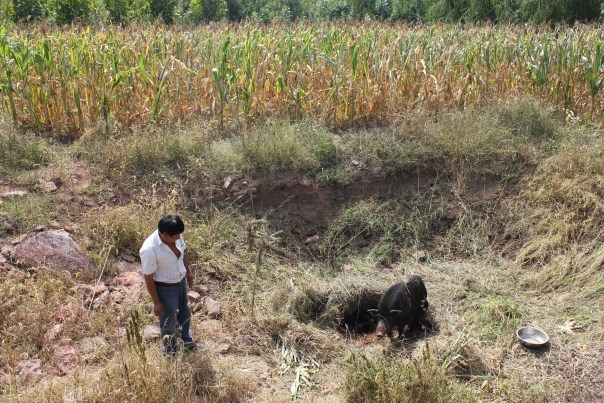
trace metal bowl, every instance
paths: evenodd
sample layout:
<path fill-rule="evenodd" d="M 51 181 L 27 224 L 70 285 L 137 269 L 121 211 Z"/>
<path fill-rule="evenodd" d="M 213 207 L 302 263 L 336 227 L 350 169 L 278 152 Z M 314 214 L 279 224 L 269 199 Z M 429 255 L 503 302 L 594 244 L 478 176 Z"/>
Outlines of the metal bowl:
<path fill-rule="evenodd" d="M 519 328 L 516 332 L 516 334 L 520 341 L 524 346 L 532 348 L 536 348 L 541 347 L 545 345 L 549 342 L 549 336 L 542 330 L 538 328 L 531 326 L 524 326 Z"/>

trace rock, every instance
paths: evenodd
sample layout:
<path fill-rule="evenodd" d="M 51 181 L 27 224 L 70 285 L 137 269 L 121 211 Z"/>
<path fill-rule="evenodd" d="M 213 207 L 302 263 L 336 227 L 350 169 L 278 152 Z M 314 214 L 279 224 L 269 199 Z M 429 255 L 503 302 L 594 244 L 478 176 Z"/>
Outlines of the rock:
<path fill-rule="evenodd" d="M 0 198 L 5 199 L 15 197 L 13 198 L 22 197 L 27 196 L 28 192 L 20 190 L 14 190 L 10 191 L 4 192 L 0 194 Z"/>
<path fill-rule="evenodd" d="M 224 179 L 223 187 L 225 190 L 229 188 L 233 181 L 231 177 L 230 176 Z"/>
<path fill-rule="evenodd" d="M 26 267 L 32 267 L 45 265 L 52 269 L 59 270 L 67 270 L 72 273 L 79 272 L 90 269 L 91 263 L 79 246 L 65 230 L 50 230 L 38 234 L 23 241 L 16 246 L 11 255 L 14 260 L 19 262 Z"/>
<path fill-rule="evenodd" d="M 225 354 L 229 352 L 231 348 L 231 346 L 227 343 L 223 343 L 219 345 L 218 345 L 216 349 L 216 351 L 220 354 Z"/>
<path fill-rule="evenodd" d="M 192 286 L 193 291 L 194 291 L 200 294 L 200 296 L 204 296 L 207 295 L 208 291 L 208 287 L 204 285 L 198 284 L 196 284 Z"/>
<path fill-rule="evenodd" d="M 6 263 L 7 261 L 7 259 L 2 255 L 0 255 L 0 265 L 2 265 Z"/>
<path fill-rule="evenodd" d="M 89 363 L 104 357 L 107 353 L 109 346 L 107 342 L 104 338 L 99 336 L 94 337 L 86 338 L 81 341 L 78 347 L 78 351 L 82 361 L 86 363 Z"/>
<path fill-rule="evenodd" d="M 86 301 L 90 299 L 94 298 L 103 293 L 107 290 L 107 286 L 103 283 L 99 283 L 91 284 L 85 284 L 79 285 L 78 289 L 84 296 Z"/>
<path fill-rule="evenodd" d="M 53 354 L 52 362 L 60 371 L 63 375 L 69 373 L 74 370 L 78 362 L 78 358 L 76 350 L 70 345 L 63 345 L 55 347 Z"/>
<path fill-rule="evenodd" d="M 109 284 L 113 286 L 132 287 L 141 287 L 144 283 L 144 278 L 137 272 L 127 271 L 129 272 L 123 272 L 114 277 Z"/>
<path fill-rule="evenodd" d="M 57 190 L 57 185 L 52 181 L 46 181 L 42 179 L 41 178 L 38 182 L 38 187 L 42 190 L 46 191 L 47 192 L 53 192 Z"/>
<path fill-rule="evenodd" d="M 36 226 L 33 230 L 33 232 L 43 232 L 45 230 L 45 226 L 41 225 Z"/>
<path fill-rule="evenodd" d="M 109 290 L 105 290 L 105 291 L 93 300 L 92 307 L 93 310 L 97 310 L 102 306 L 108 302 L 110 295 L 110 294 Z"/>
<path fill-rule="evenodd" d="M 66 304 L 58 306 L 55 310 L 52 315 L 52 319 L 56 321 L 66 322 L 69 321 L 74 321 L 78 318 L 81 318 L 84 314 L 84 308 L 80 305 L 71 301 Z"/>
<path fill-rule="evenodd" d="M 203 309 L 204 305 L 204 303 L 203 302 L 199 302 L 191 306 L 190 310 L 194 313 L 198 312 Z"/>
<path fill-rule="evenodd" d="M 31 385 L 41 380 L 43 376 L 42 369 L 42 359 L 30 359 L 28 360 L 20 361 L 17 365 L 17 370 L 19 377 L 21 381 L 24 385 Z"/>
<path fill-rule="evenodd" d="M 3 256 L 7 258 L 10 257 L 13 247 L 10 245 L 2 245 L 0 248 L 0 254 Z"/>
<path fill-rule="evenodd" d="M 65 225 L 64 230 L 69 233 L 72 234 L 76 233 L 78 230 L 78 226 L 74 224 L 67 224 L 69 225 Z"/>
<path fill-rule="evenodd" d="M 206 297 L 204 301 L 204 306 L 207 312 L 210 317 L 217 318 L 221 316 L 222 312 L 222 307 L 221 303 L 209 297 Z"/>
<path fill-rule="evenodd" d="M 161 336 L 161 333 L 158 324 L 153 324 L 155 325 L 146 325 L 143 329 L 143 338 L 145 342 L 150 342 L 159 340 Z"/>
<path fill-rule="evenodd" d="M 121 259 L 126 262 L 130 263 L 134 263 L 136 260 L 134 256 L 127 254 L 123 253 L 122 255 L 121 253 Z"/>
<path fill-rule="evenodd" d="M 419 262 L 424 261 L 427 259 L 427 255 L 425 251 L 421 250 L 414 252 L 412 256 L 414 259 L 415 260 Z"/>
<path fill-rule="evenodd" d="M 136 272 L 137 273 L 142 271 L 141 266 L 140 264 L 127 262 L 128 261 L 121 261 L 116 264 L 115 268 L 116 268 L 118 273 L 132 272 Z"/>
<path fill-rule="evenodd" d="M 313 236 L 306 238 L 305 242 L 304 240 L 305 245 L 308 245 L 313 244 L 319 241 L 320 239 L 319 235 L 313 235 Z"/>
<path fill-rule="evenodd" d="M 198 292 L 194 291 L 190 291 L 187 293 L 188 299 L 189 301 L 194 302 L 200 300 L 201 296 Z"/>
<path fill-rule="evenodd" d="M 50 343 L 56 340 L 61 334 L 63 330 L 63 324 L 61 323 L 57 323 L 59 324 L 56 324 L 51 328 L 47 330 L 44 336 L 44 342 L 46 343 Z"/>

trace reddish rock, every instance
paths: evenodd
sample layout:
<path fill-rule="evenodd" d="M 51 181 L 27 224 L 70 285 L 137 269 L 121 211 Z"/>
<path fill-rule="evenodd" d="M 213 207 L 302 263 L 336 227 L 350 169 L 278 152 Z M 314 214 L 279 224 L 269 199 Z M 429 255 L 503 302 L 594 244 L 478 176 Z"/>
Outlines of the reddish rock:
<path fill-rule="evenodd" d="M 107 286 L 103 283 L 99 283 L 92 284 L 82 284 L 78 287 L 80 292 L 83 294 L 85 299 L 87 300 L 91 298 L 94 298 L 105 292 L 107 290 Z"/>
<path fill-rule="evenodd" d="M 35 235 L 24 240 L 15 247 L 11 255 L 14 260 L 21 263 L 24 267 L 32 267 L 44 265 L 57 270 L 67 270 L 72 273 L 78 272 L 89 269 L 91 263 L 77 243 L 71 238 L 70 234 L 63 230 L 50 230 Z"/>
<path fill-rule="evenodd" d="M 307 245 L 313 244 L 319 241 L 320 239 L 319 235 L 313 235 L 313 236 L 306 238 L 307 239 L 303 242 Z"/>
<path fill-rule="evenodd" d="M 144 278 L 137 272 L 124 272 L 119 274 L 111 280 L 110 285 L 114 286 L 131 287 L 136 287 L 134 286 L 141 287 L 144 283 Z"/>
<path fill-rule="evenodd" d="M 66 374 L 74 370 L 77 365 L 78 361 L 78 356 L 76 350 L 70 345 L 63 345 L 55 347 L 53 354 L 52 362 L 60 371 L 62 374 Z"/>
<path fill-rule="evenodd" d="M 194 291 L 190 291 L 187 293 L 188 299 L 189 301 L 194 302 L 199 301 L 201 297 L 201 296 L 198 292 Z"/>
<path fill-rule="evenodd" d="M 21 381 L 24 385 L 31 385 L 39 381 L 43 377 L 42 368 L 42 360 L 38 359 L 32 359 L 19 362 L 17 366 L 17 370 L 19 377 Z"/>
<path fill-rule="evenodd" d="M 195 292 L 199 293 L 200 296 L 204 296 L 207 295 L 208 291 L 208 287 L 204 285 L 199 284 L 195 284 L 192 288 Z"/>
<path fill-rule="evenodd" d="M 58 323 L 51 328 L 47 330 L 44 336 L 44 342 L 46 343 L 50 343 L 56 340 L 61 334 L 63 330 L 63 325 L 62 323 Z"/>
<path fill-rule="evenodd" d="M 204 306 L 208 315 L 214 318 L 217 318 L 221 316 L 222 312 L 222 307 L 221 303 L 209 297 L 206 297 L 204 301 Z"/>
<path fill-rule="evenodd" d="M 83 307 L 71 301 L 66 304 L 60 306 L 56 308 L 52 315 L 52 319 L 56 321 L 66 322 L 69 321 L 74 321 L 78 318 L 82 317 L 84 313 Z"/>

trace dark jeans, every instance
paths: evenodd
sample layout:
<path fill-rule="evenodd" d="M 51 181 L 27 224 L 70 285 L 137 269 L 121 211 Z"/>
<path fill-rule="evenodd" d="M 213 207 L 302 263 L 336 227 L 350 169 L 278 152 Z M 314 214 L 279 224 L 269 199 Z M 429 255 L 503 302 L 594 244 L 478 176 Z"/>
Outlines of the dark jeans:
<path fill-rule="evenodd" d="M 176 353 L 176 345 L 175 334 L 177 329 L 176 324 L 178 323 L 181 327 L 181 337 L 184 342 L 191 342 L 192 338 L 190 331 L 190 323 L 191 313 L 188 306 L 186 281 L 184 278 L 180 283 L 168 286 L 156 283 L 156 287 L 159 298 L 164 307 L 164 315 L 160 316 L 159 320 L 160 328 L 163 344 L 163 355 Z"/>

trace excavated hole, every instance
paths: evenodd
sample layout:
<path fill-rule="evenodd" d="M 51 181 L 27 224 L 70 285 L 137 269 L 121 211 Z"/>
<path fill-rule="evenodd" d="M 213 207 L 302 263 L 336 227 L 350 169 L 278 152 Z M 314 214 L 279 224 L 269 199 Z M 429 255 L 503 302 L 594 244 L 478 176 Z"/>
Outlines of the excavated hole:
<path fill-rule="evenodd" d="M 376 309 L 383 292 L 384 291 L 366 287 L 350 286 L 341 285 L 340 287 L 326 290 L 319 290 L 312 288 L 307 288 L 296 293 L 291 297 L 289 312 L 298 320 L 305 323 L 313 322 L 320 326 L 330 328 L 344 334 L 364 334 L 372 332 L 374 328 L 372 317 L 366 310 L 371 309 Z"/>

